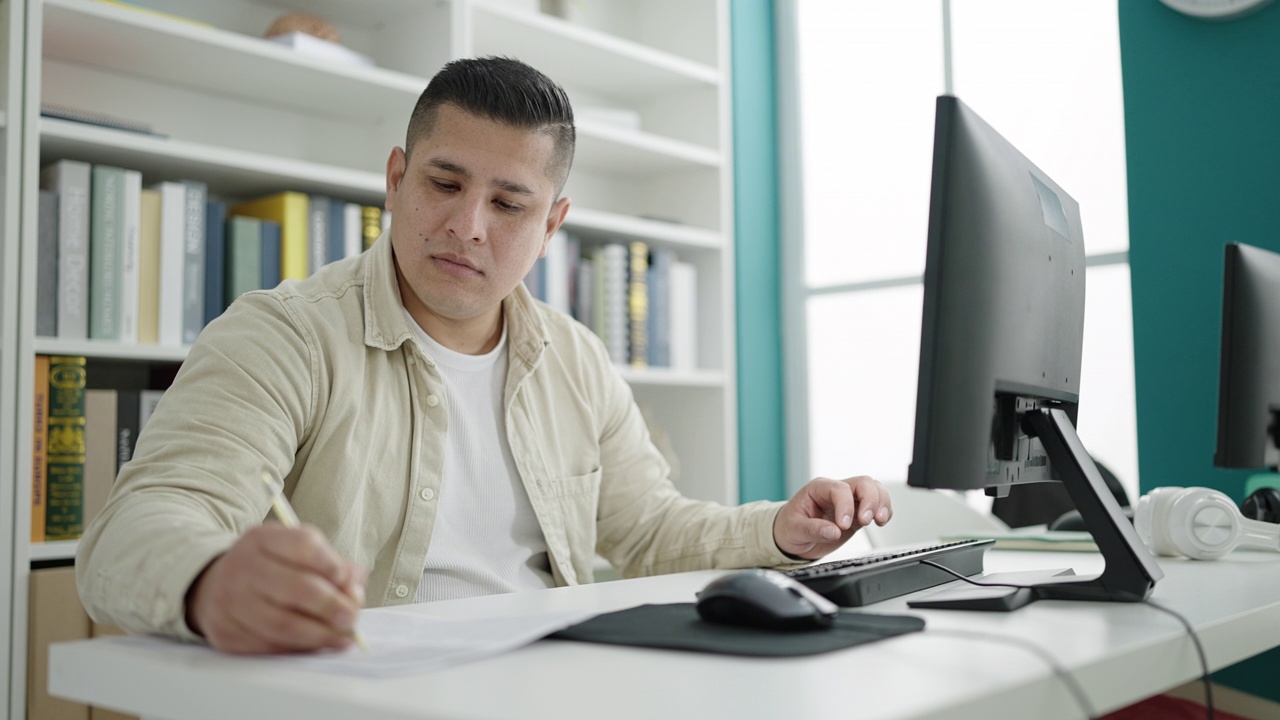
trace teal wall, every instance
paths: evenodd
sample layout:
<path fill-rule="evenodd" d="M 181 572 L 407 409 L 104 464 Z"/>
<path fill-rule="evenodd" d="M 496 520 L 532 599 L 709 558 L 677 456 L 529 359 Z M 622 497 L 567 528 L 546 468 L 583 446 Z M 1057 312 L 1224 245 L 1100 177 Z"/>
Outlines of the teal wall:
<path fill-rule="evenodd" d="M 1163 485 L 1195 485 L 1216 487 L 1239 501 L 1247 472 L 1212 468 L 1215 439 L 1223 245 L 1234 240 L 1280 251 L 1280 3 L 1246 17 L 1224 22 L 1207 22 L 1176 14 L 1156 0 L 1119 0 L 1119 20 L 1125 103 L 1139 456 L 1142 490 Z M 1273 652 L 1215 675 L 1216 680 L 1280 701 L 1280 688 L 1273 679 L 1280 664 L 1280 651 Z"/>
<path fill-rule="evenodd" d="M 782 365 L 778 177 L 773 0 L 734 0 L 730 5 L 734 134 L 735 237 L 735 284 L 738 380 L 740 497 L 742 501 L 785 498 L 785 445 Z"/>

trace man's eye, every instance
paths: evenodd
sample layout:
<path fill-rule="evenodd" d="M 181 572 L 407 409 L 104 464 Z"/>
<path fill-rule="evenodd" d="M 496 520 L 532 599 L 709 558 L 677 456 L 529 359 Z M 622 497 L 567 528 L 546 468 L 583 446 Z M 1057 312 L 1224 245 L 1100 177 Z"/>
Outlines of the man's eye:
<path fill-rule="evenodd" d="M 494 203 L 502 210 L 510 212 L 515 212 L 521 209 L 519 205 L 502 200 L 495 200 Z"/>
<path fill-rule="evenodd" d="M 458 186 L 454 183 L 437 180 L 432 180 L 431 182 L 433 186 L 440 190 L 450 192 L 458 190 Z"/>

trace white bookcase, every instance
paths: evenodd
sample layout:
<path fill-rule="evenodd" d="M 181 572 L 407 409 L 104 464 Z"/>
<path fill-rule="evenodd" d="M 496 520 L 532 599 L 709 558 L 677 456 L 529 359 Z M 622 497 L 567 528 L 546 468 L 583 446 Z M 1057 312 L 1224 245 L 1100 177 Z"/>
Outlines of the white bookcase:
<path fill-rule="evenodd" d="M 0 516 L 13 521 L 0 543 L 0 610 L 14 621 L 0 626 L 8 668 L 8 716 L 25 717 L 27 591 L 31 562 L 73 558 L 75 543 L 30 544 L 31 417 L 33 357 L 41 353 L 86 355 L 91 376 L 96 362 L 139 367 L 182 362 L 185 349 L 38 338 L 33 333 L 38 169 L 63 157 L 138 169 L 145 183 L 192 178 L 207 183 L 210 193 L 232 201 L 292 189 L 380 207 L 384 198 L 383 168 L 391 147 L 403 144 L 407 117 L 430 76 L 448 59 L 492 54 L 518 57 L 541 69 L 568 89 L 578 116 L 578 150 L 566 194 L 574 199 L 566 227 L 585 243 L 638 239 L 673 251 L 697 270 L 698 369 L 686 372 L 625 368 L 624 374 L 679 469 L 677 483 L 688 496 L 736 504 L 738 481 L 734 348 L 731 137 L 727 0 L 181 0 L 147 0 L 158 14 L 99 0 L 0 0 L 3 46 L 0 52 L 0 227 L 4 231 L 0 267 L 0 442 Z M 347 46 L 376 60 L 376 67 L 348 65 L 301 55 L 258 38 L 277 16 L 298 10 L 318 15 L 337 25 Z M 146 122 L 162 137 L 40 117 L 41 102 Z M 640 119 L 639 128 L 609 122 L 620 110 Z"/>

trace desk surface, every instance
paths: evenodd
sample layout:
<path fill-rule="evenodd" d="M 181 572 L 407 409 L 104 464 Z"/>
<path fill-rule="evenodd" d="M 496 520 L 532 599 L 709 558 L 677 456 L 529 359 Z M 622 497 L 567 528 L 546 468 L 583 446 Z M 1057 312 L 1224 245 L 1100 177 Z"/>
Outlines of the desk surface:
<path fill-rule="evenodd" d="M 927 619 L 926 631 L 819 656 L 776 659 L 747 658 L 547 640 L 498 657 L 420 675 L 389 679 L 348 678 L 282 669 L 256 660 L 223 656 L 176 644 L 158 651 L 100 639 L 53 646 L 50 664 L 52 694 L 156 718 L 219 720 L 223 718 L 464 718 L 561 718 L 750 717 L 964 718 L 1033 717 L 1049 720 L 1084 716 L 1076 701 L 1042 656 L 1015 642 L 1034 643 L 1077 679 L 1097 712 L 1112 710 L 1199 677 L 1200 667 L 1194 645 L 1177 619 L 1144 604 L 1041 601 L 1012 613 L 910 610 L 901 598 L 869 607 L 872 611 L 915 613 Z M 1200 635 L 1213 670 L 1280 645 L 1280 554 L 1238 551 L 1218 562 L 1160 559 L 1166 576 L 1157 584 L 1152 599 L 1187 616 Z M 439 617 L 493 616 L 501 613 L 579 609 L 609 611 L 646 603 L 684 602 L 721 571 L 708 571 L 414 606 L 416 611 Z M 1100 570 L 1100 557 L 1094 554 L 989 552 L 987 571 L 1071 566 L 1081 573 Z"/>

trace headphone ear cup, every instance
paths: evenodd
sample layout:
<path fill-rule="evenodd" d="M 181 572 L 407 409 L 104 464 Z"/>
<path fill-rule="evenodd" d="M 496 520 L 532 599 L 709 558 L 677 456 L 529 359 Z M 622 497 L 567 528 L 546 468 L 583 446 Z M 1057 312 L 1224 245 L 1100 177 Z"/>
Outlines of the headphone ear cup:
<path fill-rule="evenodd" d="M 1241 506 L 1242 514 L 1248 519 L 1272 523 L 1280 523 L 1280 489 L 1269 487 L 1264 487 L 1254 491 L 1244 501 Z"/>
<path fill-rule="evenodd" d="M 1138 536 L 1155 554 L 1165 556 L 1176 556 L 1181 554 L 1170 538 L 1168 518 L 1170 505 L 1173 498 L 1181 492 L 1183 487 L 1158 487 L 1140 498 L 1135 509 L 1134 525 Z"/>
<path fill-rule="evenodd" d="M 1225 494 L 1209 488 L 1195 487 L 1185 489 L 1172 498 L 1168 509 L 1167 528 L 1170 541 L 1180 553 L 1194 559 L 1209 560 L 1221 558 L 1236 547 L 1241 541 L 1243 519 L 1238 508 Z"/>

